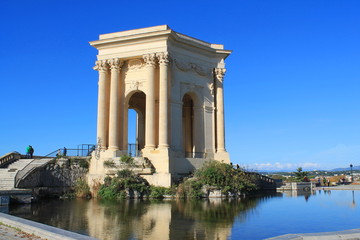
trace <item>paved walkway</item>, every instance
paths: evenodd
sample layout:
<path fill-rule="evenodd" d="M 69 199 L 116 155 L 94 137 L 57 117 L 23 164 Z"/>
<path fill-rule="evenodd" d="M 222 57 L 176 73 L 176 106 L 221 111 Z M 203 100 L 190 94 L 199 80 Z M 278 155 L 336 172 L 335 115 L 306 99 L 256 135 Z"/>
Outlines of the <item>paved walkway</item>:
<path fill-rule="evenodd" d="M 342 185 L 326 187 L 318 187 L 315 189 L 322 190 L 360 190 L 360 184 L 357 184 L 353 185 Z"/>
<path fill-rule="evenodd" d="M 20 231 L 14 228 L 13 228 L 3 225 L 0 224 L 0 240 L 40 240 L 44 240 L 44 239 L 37 236 Z"/>
<path fill-rule="evenodd" d="M 47 240 L 98 240 L 95 238 L 91 237 L 68 231 L 47 225 L 24 219 L 10 215 L 2 213 L 0 213 L 0 239 L 3 240 Z"/>

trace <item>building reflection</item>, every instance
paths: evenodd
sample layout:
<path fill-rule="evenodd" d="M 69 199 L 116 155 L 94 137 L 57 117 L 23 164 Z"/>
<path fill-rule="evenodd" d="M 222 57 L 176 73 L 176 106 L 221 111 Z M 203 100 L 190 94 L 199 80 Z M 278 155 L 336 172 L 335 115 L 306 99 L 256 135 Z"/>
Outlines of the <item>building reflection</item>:
<path fill-rule="evenodd" d="M 262 198 L 249 198 L 251 199 L 231 200 L 212 199 L 204 200 L 186 201 L 182 200 L 160 201 L 122 201 L 117 204 L 109 203 L 101 201 L 91 201 L 92 207 L 89 207 L 87 212 L 89 235 L 103 239 L 210 239 L 214 239 L 224 240 L 229 238 L 234 221 L 237 220 L 244 221 L 250 212 L 254 210 Z"/>
<path fill-rule="evenodd" d="M 111 202 L 95 200 L 83 200 L 79 199 L 64 201 L 55 200 L 51 201 L 45 201 L 39 204 L 27 205 L 27 207 L 18 207 L 11 210 L 11 214 L 26 218 L 64 229 L 92 236 L 101 239 L 118 239 L 122 240 L 133 239 L 195 239 L 224 240 L 229 238 L 235 220 L 242 222 L 246 220 L 261 202 L 277 195 L 272 194 L 265 196 L 233 200 L 210 199 L 204 200 L 171 200 L 157 201 L 125 200 L 116 202 L 112 201 Z"/>

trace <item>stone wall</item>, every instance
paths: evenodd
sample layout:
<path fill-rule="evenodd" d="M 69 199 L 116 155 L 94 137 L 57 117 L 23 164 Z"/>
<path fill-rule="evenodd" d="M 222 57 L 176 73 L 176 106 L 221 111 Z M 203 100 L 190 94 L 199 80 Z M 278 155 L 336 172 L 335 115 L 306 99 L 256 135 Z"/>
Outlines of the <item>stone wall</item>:
<path fill-rule="evenodd" d="M 51 194 L 60 195 L 68 191 L 75 186 L 76 181 L 79 179 L 85 179 L 88 169 L 80 166 L 79 161 L 75 160 L 64 159 L 60 159 L 55 162 L 50 162 L 46 165 L 38 168 L 33 171 L 22 179 L 20 181 L 17 187 L 20 188 L 34 189 L 36 193 L 40 195 L 44 195 Z"/>

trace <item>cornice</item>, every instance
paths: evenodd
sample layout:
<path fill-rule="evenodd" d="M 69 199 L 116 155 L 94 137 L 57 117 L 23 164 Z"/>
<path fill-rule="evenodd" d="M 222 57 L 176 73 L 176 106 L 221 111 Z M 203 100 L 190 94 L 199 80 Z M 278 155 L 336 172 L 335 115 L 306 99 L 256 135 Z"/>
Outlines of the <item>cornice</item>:
<path fill-rule="evenodd" d="M 91 46 L 92 46 L 100 50 L 101 49 L 111 48 L 115 46 L 124 46 L 144 43 L 148 42 L 161 41 L 171 41 L 177 44 L 181 45 L 183 44 L 189 47 L 199 49 L 214 54 L 220 54 L 224 56 L 220 57 L 224 59 L 231 54 L 232 50 L 225 50 L 223 44 L 212 44 L 189 36 L 176 32 L 171 29 L 166 25 L 162 26 L 154 27 L 127 31 L 110 34 L 105 34 L 109 37 L 98 40 L 89 42 Z"/>

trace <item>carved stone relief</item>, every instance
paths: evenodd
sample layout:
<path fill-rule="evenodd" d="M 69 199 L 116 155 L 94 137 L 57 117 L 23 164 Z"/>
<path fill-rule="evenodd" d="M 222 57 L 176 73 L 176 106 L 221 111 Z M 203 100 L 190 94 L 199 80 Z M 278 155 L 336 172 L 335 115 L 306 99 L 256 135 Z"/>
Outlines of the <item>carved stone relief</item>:
<path fill-rule="evenodd" d="M 136 70 L 134 71 L 142 69 L 144 66 L 144 62 L 140 59 L 132 59 L 134 60 L 129 60 L 127 66 L 128 66 L 128 70 Z"/>
<path fill-rule="evenodd" d="M 193 71 L 199 75 L 202 76 L 206 77 L 210 77 L 211 75 L 211 70 L 209 69 L 205 69 L 202 67 L 194 63 L 182 61 L 177 59 L 174 59 L 175 66 L 181 71 L 187 72 L 192 70 Z"/>

